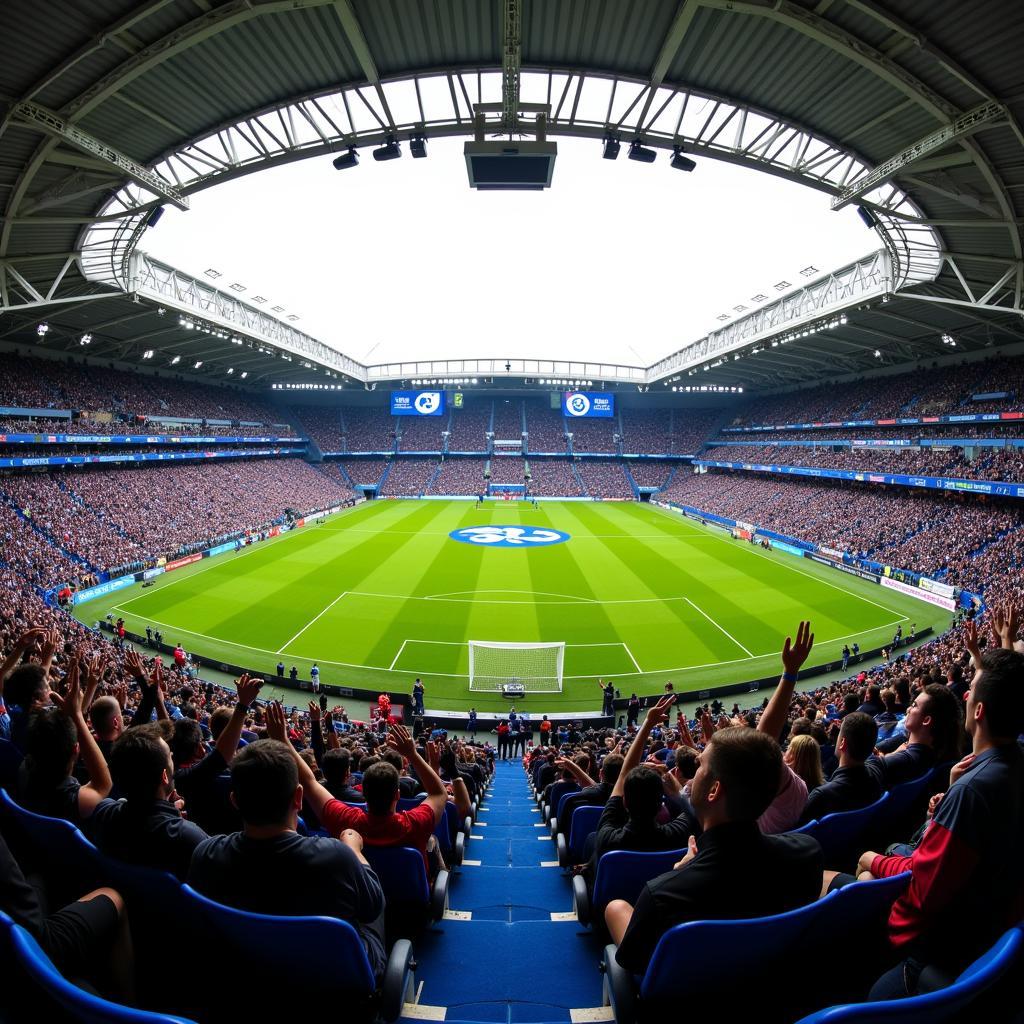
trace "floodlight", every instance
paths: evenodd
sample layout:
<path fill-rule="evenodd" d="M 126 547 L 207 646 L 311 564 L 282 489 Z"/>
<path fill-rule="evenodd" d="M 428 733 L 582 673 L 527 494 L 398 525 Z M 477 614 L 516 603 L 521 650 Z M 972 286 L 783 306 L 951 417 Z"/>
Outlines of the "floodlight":
<path fill-rule="evenodd" d="M 631 143 L 628 155 L 628 159 L 646 163 L 653 163 L 656 158 L 656 150 L 642 146 L 640 140 L 635 140 Z"/>
<path fill-rule="evenodd" d="M 425 136 L 417 135 L 410 140 L 410 153 L 412 157 L 418 159 L 427 157 L 426 139 Z"/>
<path fill-rule="evenodd" d="M 91 333 L 86 333 L 81 336 L 80 341 L 81 346 L 87 346 L 92 342 L 92 337 Z"/>
<path fill-rule="evenodd" d="M 874 357 L 877 358 L 881 358 L 881 354 L 880 350 L 876 349 L 874 352 Z"/>
<path fill-rule="evenodd" d="M 620 142 L 612 137 L 605 137 L 603 145 L 603 159 L 613 160 L 617 159 L 620 151 Z"/>
<path fill-rule="evenodd" d="M 201 360 L 197 360 L 194 365 L 194 369 L 198 369 L 203 365 L 203 361 Z"/>
<path fill-rule="evenodd" d="M 153 358 L 154 354 L 154 350 L 150 349 L 144 351 L 142 355 L 142 360 L 147 360 Z"/>
<path fill-rule="evenodd" d="M 43 338 L 48 333 L 50 329 L 48 324 L 44 322 L 37 325 L 36 332 L 39 337 Z"/>
<path fill-rule="evenodd" d="M 335 169 L 342 170 L 357 166 L 359 161 L 357 150 L 353 147 L 346 153 L 334 159 L 332 163 Z"/>
<path fill-rule="evenodd" d="M 682 147 L 675 147 L 671 161 L 671 166 L 675 169 L 688 172 L 692 172 L 697 166 L 693 160 L 683 155 Z"/>
<path fill-rule="evenodd" d="M 247 371 L 243 371 L 240 376 L 243 379 L 247 377 L 248 373 Z"/>
<path fill-rule="evenodd" d="M 877 225 L 877 219 L 872 212 L 863 206 L 857 206 L 857 213 L 861 219 L 868 228 L 875 228 Z"/>
<path fill-rule="evenodd" d="M 373 158 L 377 161 L 386 161 L 396 159 L 401 156 L 400 146 L 398 142 L 394 137 L 390 137 L 383 146 L 372 151 Z"/>
<path fill-rule="evenodd" d="M 176 355 L 172 358 L 170 366 L 171 365 L 175 365 L 180 362 L 181 357 L 179 356 L 181 355 Z"/>
<path fill-rule="evenodd" d="M 227 373 L 229 375 L 233 374 L 234 372 L 234 368 L 228 368 Z"/>

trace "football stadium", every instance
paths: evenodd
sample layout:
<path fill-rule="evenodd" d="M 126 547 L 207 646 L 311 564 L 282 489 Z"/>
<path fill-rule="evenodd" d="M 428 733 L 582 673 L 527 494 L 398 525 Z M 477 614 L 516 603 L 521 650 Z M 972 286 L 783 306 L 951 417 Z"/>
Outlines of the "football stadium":
<path fill-rule="evenodd" d="M 217 1023 L 257 999 L 257 1014 L 334 1014 L 361 1024 L 650 1024 L 715 992 L 740 1018 L 780 1023 L 1024 1021 L 1024 320 L 1024 11 L 995 0 L 146 0 L 5 0 L 0 26 L 0 1020 Z"/>

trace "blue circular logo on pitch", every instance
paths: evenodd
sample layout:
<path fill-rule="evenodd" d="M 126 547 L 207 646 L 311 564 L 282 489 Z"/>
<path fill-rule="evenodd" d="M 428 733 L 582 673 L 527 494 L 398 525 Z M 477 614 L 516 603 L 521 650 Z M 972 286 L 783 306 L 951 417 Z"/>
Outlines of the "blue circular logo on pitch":
<path fill-rule="evenodd" d="M 525 548 L 549 546 L 562 543 L 570 539 L 570 534 L 557 530 L 527 526 L 479 526 L 452 531 L 449 536 L 458 542 L 491 548 Z"/>

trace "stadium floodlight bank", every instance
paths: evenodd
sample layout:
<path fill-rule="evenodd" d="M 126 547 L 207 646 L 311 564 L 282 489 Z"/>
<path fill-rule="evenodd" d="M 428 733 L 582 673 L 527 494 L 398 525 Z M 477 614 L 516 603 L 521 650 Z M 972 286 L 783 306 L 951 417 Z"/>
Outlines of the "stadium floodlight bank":
<path fill-rule="evenodd" d="M 562 692 L 565 642 L 524 643 L 469 641 L 469 687 L 470 691 L 501 692 L 513 684 L 522 685 L 522 694 Z"/>

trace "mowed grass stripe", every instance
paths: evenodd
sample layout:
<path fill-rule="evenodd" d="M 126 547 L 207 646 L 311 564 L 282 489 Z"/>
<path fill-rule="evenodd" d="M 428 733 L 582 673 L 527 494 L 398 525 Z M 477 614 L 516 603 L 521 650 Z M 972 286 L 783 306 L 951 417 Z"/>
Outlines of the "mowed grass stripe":
<path fill-rule="evenodd" d="M 793 629 L 811 606 L 815 611 L 815 629 L 820 637 L 835 637 L 865 629 L 875 628 L 898 617 L 872 605 L 858 601 L 846 592 L 829 587 L 813 578 L 781 573 L 774 562 L 760 557 L 742 541 L 724 542 L 716 548 L 708 551 L 707 546 L 690 545 L 694 553 L 690 578 L 697 572 L 712 585 L 702 584 L 698 578 L 685 592 L 704 612 L 731 632 L 757 656 L 774 652 L 780 638 Z"/>
<path fill-rule="evenodd" d="M 386 527 L 367 544 L 360 544 L 349 555 L 341 572 L 348 595 L 308 628 L 288 649 L 297 655 L 309 658 L 326 649 L 333 651 L 335 660 L 387 668 L 398 650 L 392 635 L 392 623 L 412 584 L 436 542 L 436 538 L 419 535 L 417 528 L 427 529 L 444 509 L 427 503 L 402 502 L 394 504 L 410 506 L 416 511 L 395 521 L 409 528 L 392 535 Z M 390 651 L 385 658 L 376 654 L 380 646 Z"/>
<path fill-rule="evenodd" d="M 644 671 L 661 671 L 747 657 L 747 653 L 726 636 L 710 628 L 686 602 L 678 599 L 693 588 L 686 585 L 687 575 L 678 565 L 696 555 L 683 538 L 678 538 L 678 550 L 673 550 L 674 557 L 652 551 L 647 543 L 624 534 L 616 540 L 603 542 L 587 552 L 587 563 L 593 572 L 595 563 L 601 567 L 600 578 L 618 583 L 613 596 L 605 593 L 605 600 L 649 599 L 649 603 L 609 605 L 618 634 L 627 644 Z M 679 590 L 673 594 L 657 593 L 647 580 L 659 580 L 681 574 Z M 586 518 L 596 517 L 603 532 L 609 525 L 602 509 L 597 505 L 586 507 Z"/>
<path fill-rule="evenodd" d="M 275 651 L 283 645 L 347 588 L 348 567 L 367 559 L 373 559 L 393 544 L 386 531 L 387 524 L 381 522 L 382 532 L 375 534 L 347 534 L 340 532 L 318 534 L 313 544 L 279 545 L 268 551 L 269 558 L 241 575 L 211 581 L 206 577 L 199 578 L 202 593 L 188 594 L 193 589 L 187 584 L 181 586 L 177 601 L 182 610 L 167 609 L 181 625 L 215 636 L 251 644 L 255 647 Z M 400 521 L 407 523 L 415 520 L 417 508 L 401 509 Z"/>

